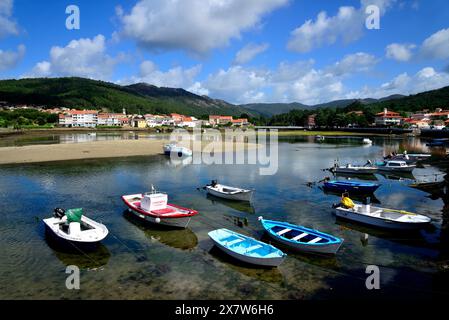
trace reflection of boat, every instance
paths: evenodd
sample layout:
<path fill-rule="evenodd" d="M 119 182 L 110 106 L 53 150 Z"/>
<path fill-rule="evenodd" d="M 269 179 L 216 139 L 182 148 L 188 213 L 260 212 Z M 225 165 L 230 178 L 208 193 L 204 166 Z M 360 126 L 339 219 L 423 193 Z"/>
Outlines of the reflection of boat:
<path fill-rule="evenodd" d="M 408 164 L 404 161 L 393 160 L 390 160 L 379 163 L 376 163 L 376 167 L 377 166 L 379 171 L 398 172 L 404 172 L 411 173 L 416 167 L 416 165 L 410 164 Z"/>
<path fill-rule="evenodd" d="M 82 209 L 70 209 L 66 211 L 60 208 L 56 208 L 54 212 L 54 217 L 48 218 L 43 220 L 45 225 L 47 234 L 53 235 L 55 239 L 60 241 L 68 246 L 73 246 L 83 250 L 95 248 L 108 234 L 108 230 L 106 226 L 91 219 L 85 216 Z"/>
<path fill-rule="evenodd" d="M 208 233 L 209 236 L 218 248 L 236 259 L 249 264 L 270 267 L 277 267 L 282 263 L 286 256 L 286 254 L 273 246 L 244 235 L 225 229 L 218 229 Z"/>
<path fill-rule="evenodd" d="M 198 214 L 196 210 L 184 208 L 173 204 L 168 204 L 168 197 L 166 193 L 157 192 L 153 187 L 153 191 L 148 193 L 128 195 L 122 196 L 122 199 L 132 213 L 141 219 L 153 223 L 172 227 L 185 228 L 187 227 L 192 217 Z"/>
<path fill-rule="evenodd" d="M 262 225 L 269 236 L 276 241 L 292 249 L 299 251 L 326 254 L 335 254 L 343 243 L 342 239 L 333 236 L 329 234 L 301 226 L 295 225 L 289 223 L 270 220 L 265 220 L 261 217 L 258 219 L 261 221 Z"/>
<path fill-rule="evenodd" d="M 333 191 L 338 192 L 347 192 L 351 193 L 367 194 L 374 193 L 380 186 L 380 184 L 367 182 L 351 181 L 343 181 L 331 180 L 324 182 L 324 189 Z"/>
<path fill-rule="evenodd" d="M 194 232 L 187 228 L 185 229 L 168 230 L 165 228 L 160 228 L 156 225 L 146 223 L 140 219 L 137 218 L 126 210 L 124 214 L 125 219 L 135 225 L 141 230 L 142 230 L 149 239 L 158 241 L 166 245 L 177 249 L 186 250 L 192 249 L 196 247 L 198 243 L 198 239 Z"/>
<path fill-rule="evenodd" d="M 213 203 L 211 204 L 218 203 L 224 205 L 234 210 L 251 214 L 255 214 L 255 210 L 252 206 L 250 202 L 242 201 L 232 201 L 216 197 L 212 195 L 208 194 L 206 195 L 207 199 L 208 199 Z"/>
<path fill-rule="evenodd" d="M 167 161 L 167 163 L 169 166 L 176 167 L 180 166 L 181 167 L 186 166 L 192 164 L 193 160 L 193 158 L 191 157 L 178 157 L 174 158 L 169 158 L 171 159 Z"/>
<path fill-rule="evenodd" d="M 241 201 L 245 201 L 250 202 L 253 196 L 254 190 L 245 189 L 234 187 L 232 187 L 220 184 L 214 179 L 211 184 L 205 186 L 207 192 L 212 195 L 218 197 L 229 200 Z"/>
<path fill-rule="evenodd" d="M 444 181 L 424 182 L 416 182 L 409 185 L 410 187 L 418 189 L 427 192 L 431 193 L 435 193 L 443 190 L 446 185 L 446 181 L 442 180 Z"/>
<path fill-rule="evenodd" d="M 351 204 L 352 206 L 338 204 L 340 205 L 334 206 L 336 216 L 342 218 L 369 225 L 389 229 L 412 230 L 420 229 L 430 224 L 431 220 L 429 217 L 406 211 L 371 206 L 370 204 L 363 205 L 357 204 Z"/>
<path fill-rule="evenodd" d="M 387 179 L 392 180 L 399 180 L 408 179 L 415 180 L 415 176 L 410 172 L 390 172 L 384 171 L 386 172 L 380 172 L 378 173 Z"/>
<path fill-rule="evenodd" d="M 449 145 L 449 139 L 447 138 L 440 138 L 436 139 L 432 139 L 430 142 L 426 143 L 426 146 L 433 147 L 443 147 Z"/>
<path fill-rule="evenodd" d="M 359 180 L 372 181 L 376 181 L 378 180 L 376 176 L 373 174 L 363 174 L 345 173 L 334 173 L 333 175 L 337 178 L 339 177 L 351 179 L 356 178 Z"/>

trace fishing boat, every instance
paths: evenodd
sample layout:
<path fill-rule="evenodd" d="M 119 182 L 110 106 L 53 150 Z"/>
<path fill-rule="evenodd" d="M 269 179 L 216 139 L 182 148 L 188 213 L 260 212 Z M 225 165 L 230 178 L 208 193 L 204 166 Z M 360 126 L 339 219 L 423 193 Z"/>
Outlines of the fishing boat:
<path fill-rule="evenodd" d="M 46 232 L 58 240 L 60 240 L 66 244 L 70 244 L 78 248 L 84 248 L 84 249 L 96 247 L 108 234 L 108 230 L 106 226 L 91 219 L 83 215 L 83 209 L 79 208 L 66 210 L 57 207 L 54 211 L 54 216 L 43 220 L 46 228 Z"/>
<path fill-rule="evenodd" d="M 358 174 L 356 175 L 365 174 L 369 174 L 371 175 L 377 172 L 377 167 L 373 166 L 369 160 L 365 165 L 361 166 L 349 164 L 342 166 L 339 165 L 338 162 L 335 162 L 333 167 L 329 170 L 334 173 Z"/>
<path fill-rule="evenodd" d="M 206 185 L 205 188 L 208 194 L 218 197 L 230 200 L 241 201 L 245 201 L 250 202 L 253 196 L 254 190 L 245 189 L 223 185 L 218 183 L 217 180 L 213 180 L 210 185 Z"/>
<path fill-rule="evenodd" d="M 179 157 L 188 156 L 192 156 L 193 152 L 188 148 L 180 146 L 179 146 L 175 143 L 170 143 L 163 146 L 163 150 L 165 155 L 176 155 Z"/>
<path fill-rule="evenodd" d="M 367 193 L 365 194 L 374 193 L 380 186 L 380 184 L 368 182 L 350 181 L 345 181 L 332 180 L 328 181 L 325 181 L 323 187 L 328 190 L 339 192 L 360 193 Z"/>
<path fill-rule="evenodd" d="M 184 208 L 180 206 L 172 204 L 168 204 L 168 195 L 157 191 L 153 188 L 151 192 L 141 194 L 123 195 L 122 199 L 129 211 L 137 217 L 150 223 L 177 228 L 186 228 L 188 225 L 192 217 L 198 214 L 196 210 Z"/>
<path fill-rule="evenodd" d="M 209 236 L 217 247 L 227 254 L 240 261 L 254 265 L 269 267 L 278 267 L 284 260 L 287 255 L 280 250 L 273 246 L 244 235 L 223 228 L 212 231 L 208 233 Z"/>
<path fill-rule="evenodd" d="M 404 161 L 392 160 L 388 161 L 387 161 L 376 163 L 376 165 L 380 171 L 404 172 L 406 172 L 411 173 L 416 167 L 416 165 L 412 164 L 408 164 Z"/>
<path fill-rule="evenodd" d="M 400 230 L 417 230 L 429 225 L 432 219 L 426 216 L 402 210 L 397 210 L 372 206 L 369 204 L 358 204 L 354 203 L 348 197 L 344 196 L 339 204 L 333 206 L 337 217 L 380 228 Z"/>
<path fill-rule="evenodd" d="M 338 238 L 328 234 L 312 229 L 301 226 L 295 225 L 289 223 L 269 220 L 265 220 L 259 216 L 259 220 L 269 236 L 275 240 L 290 248 L 300 251 L 325 254 L 335 254 L 343 243 L 343 239 Z"/>

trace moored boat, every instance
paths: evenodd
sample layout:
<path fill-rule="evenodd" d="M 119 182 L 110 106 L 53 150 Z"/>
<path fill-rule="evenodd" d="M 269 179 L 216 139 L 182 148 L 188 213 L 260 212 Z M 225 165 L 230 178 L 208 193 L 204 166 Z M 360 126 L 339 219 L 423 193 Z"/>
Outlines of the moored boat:
<path fill-rule="evenodd" d="M 204 186 L 208 194 L 218 197 L 230 200 L 240 201 L 244 201 L 251 202 L 254 190 L 238 188 L 224 185 L 220 184 L 214 179 L 211 184 Z"/>
<path fill-rule="evenodd" d="M 369 164 L 362 166 L 348 164 L 344 166 L 341 166 L 337 163 L 335 163 L 333 167 L 329 170 L 334 173 L 356 174 L 373 174 L 377 172 L 377 167 L 373 166 Z"/>
<path fill-rule="evenodd" d="M 104 239 L 105 239 L 109 232 L 106 226 L 91 219 L 83 215 L 83 209 L 79 208 L 75 209 L 70 209 L 66 211 L 61 208 L 56 208 L 54 211 L 54 216 L 43 220 L 46 227 L 46 231 L 57 239 L 67 244 L 73 245 L 77 248 L 81 248 L 85 249 L 90 248 L 94 248 Z"/>
<path fill-rule="evenodd" d="M 328 181 L 325 181 L 323 187 L 328 190 L 339 192 L 360 193 L 365 193 L 367 194 L 375 192 L 380 186 L 380 184 L 368 182 L 350 181 L 345 181 L 332 180 Z"/>
<path fill-rule="evenodd" d="M 178 156 L 179 157 L 188 156 L 192 156 L 193 152 L 188 148 L 180 146 L 179 146 L 175 143 L 170 143 L 163 146 L 163 150 L 165 155 L 171 155 L 173 154 Z"/>
<path fill-rule="evenodd" d="M 168 204 L 168 198 L 167 194 L 155 191 L 147 192 L 149 193 L 126 195 L 122 196 L 123 201 L 131 213 L 132 213 L 137 217 L 141 219 L 154 224 L 178 228 L 186 228 L 188 225 L 192 217 L 198 214 L 198 211 L 172 204 Z"/>
<path fill-rule="evenodd" d="M 214 244 L 224 252 L 236 259 L 249 264 L 268 267 L 277 267 L 283 262 L 286 256 L 282 251 L 271 245 L 255 239 L 224 228 L 212 231 L 208 233 Z"/>
<path fill-rule="evenodd" d="M 343 243 L 343 239 L 338 238 L 320 231 L 284 222 L 270 220 L 266 220 L 261 217 L 258 217 L 268 235 L 273 239 L 290 248 L 299 251 L 326 254 L 335 254 Z"/>
<path fill-rule="evenodd" d="M 388 161 L 385 161 L 380 163 L 376 163 L 376 165 L 380 171 L 405 172 L 412 172 L 416 166 L 417 165 L 412 164 L 408 164 L 404 161 L 392 160 Z"/>
<path fill-rule="evenodd" d="M 348 197 L 343 197 L 341 203 L 333 206 L 337 217 L 380 228 L 402 230 L 418 230 L 430 224 L 431 218 L 426 216 L 402 210 L 398 210 L 372 206 L 369 204 L 364 205 L 353 203 Z"/>
<path fill-rule="evenodd" d="M 370 145 L 372 145 L 373 141 L 372 140 L 368 138 L 365 138 L 362 140 L 363 144 Z"/>

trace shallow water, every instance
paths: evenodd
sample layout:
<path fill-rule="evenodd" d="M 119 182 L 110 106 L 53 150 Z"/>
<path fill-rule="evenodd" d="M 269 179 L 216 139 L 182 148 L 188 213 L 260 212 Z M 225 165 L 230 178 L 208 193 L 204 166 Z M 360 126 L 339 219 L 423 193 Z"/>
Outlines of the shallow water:
<path fill-rule="evenodd" d="M 0 199 L 2 206 L 0 225 L 0 242 L 1 262 L 0 269 L 0 299 L 291 299 L 366 298 L 389 299 L 429 299 L 433 296 L 448 296 L 449 290 L 445 285 L 448 279 L 444 266 L 448 264 L 449 250 L 447 225 L 448 213 L 443 213 L 445 196 L 429 194 L 409 187 L 413 177 L 430 180 L 444 169 L 432 167 L 414 169 L 413 176 L 398 177 L 375 175 L 382 185 L 374 195 L 383 206 L 418 212 L 433 217 L 432 227 L 414 235 L 398 235 L 340 221 L 332 215 L 331 205 L 339 200 L 339 195 L 325 194 L 315 183 L 331 173 L 321 170 L 330 167 L 337 157 L 341 162 L 365 163 L 367 159 L 380 159 L 383 154 L 399 148 L 426 150 L 418 139 L 398 139 L 376 138 L 372 147 L 362 146 L 357 138 L 326 139 L 325 143 L 316 143 L 313 138 L 287 137 L 279 145 L 279 169 L 275 176 L 261 176 L 257 165 L 174 165 L 163 156 L 77 161 L 48 164 L 0 166 Z M 336 258 L 330 258 L 289 252 L 286 261 L 277 269 L 260 269 L 239 264 L 215 248 L 206 234 L 213 229 L 224 227 L 258 238 L 265 238 L 257 216 L 287 221 L 315 228 L 346 239 Z M 55 207 L 80 207 L 84 207 L 86 215 L 107 225 L 110 234 L 97 251 L 70 253 L 61 251 L 53 242 L 46 239 L 42 219 L 50 216 Z M 193 219 L 187 230 L 165 230 L 143 225 L 125 213 L 120 196 L 149 190 L 151 184 L 168 193 L 170 202 L 198 210 L 200 214 Z M 213 179 L 233 185 L 257 189 L 252 206 L 211 198 L 198 188 Z M 65 269 L 69 264 L 81 267 L 81 290 L 73 291 L 65 289 Z M 368 291 L 365 286 L 366 265 L 378 265 L 381 271 L 381 290 Z"/>

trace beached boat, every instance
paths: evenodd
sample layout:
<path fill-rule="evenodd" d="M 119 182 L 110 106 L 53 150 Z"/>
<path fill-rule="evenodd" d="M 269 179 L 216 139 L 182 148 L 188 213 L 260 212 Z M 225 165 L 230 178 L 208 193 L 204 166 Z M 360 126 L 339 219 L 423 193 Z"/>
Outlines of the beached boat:
<path fill-rule="evenodd" d="M 357 175 L 364 174 L 373 174 L 377 172 L 377 167 L 370 165 L 372 164 L 363 165 L 365 166 L 360 166 L 348 164 L 344 166 L 337 165 L 339 164 L 335 162 L 334 166 L 329 170 L 334 173 L 357 174 Z"/>
<path fill-rule="evenodd" d="M 284 261 L 286 254 L 273 246 L 244 235 L 225 229 L 218 229 L 208 233 L 209 236 L 218 248 L 238 260 L 247 263 L 260 266 L 273 267 L 277 267 Z"/>
<path fill-rule="evenodd" d="M 376 165 L 380 171 L 403 172 L 412 172 L 416 166 L 417 165 L 412 164 L 408 164 L 404 161 L 392 160 L 390 161 L 386 161 L 378 163 L 376 163 Z"/>
<path fill-rule="evenodd" d="M 232 187 L 220 184 L 215 180 L 213 180 L 210 185 L 206 185 L 205 188 L 208 194 L 218 197 L 230 200 L 243 201 L 250 202 L 253 196 L 254 190 L 245 189 L 234 187 Z"/>
<path fill-rule="evenodd" d="M 367 194 L 375 192 L 380 186 L 380 184 L 367 182 L 351 181 L 342 181 L 333 180 L 329 181 L 325 181 L 323 187 L 328 190 L 339 192 L 360 193 L 365 193 Z"/>
<path fill-rule="evenodd" d="M 371 206 L 370 204 L 363 205 L 354 203 L 348 198 L 343 198 L 341 203 L 333 206 L 334 207 L 336 216 L 341 218 L 350 220 L 372 226 L 389 229 L 404 230 L 415 230 L 420 229 L 430 224 L 431 220 L 429 217 L 406 211 Z"/>
<path fill-rule="evenodd" d="M 369 145 L 372 145 L 373 141 L 368 138 L 365 138 L 362 140 L 363 144 Z"/>
<path fill-rule="evenodd" d="M 328 234 L 312 229 L 301 226 L 295 225 L 289 223 L 270 220 L 265 220 L 261 217 L 258 217 L 267 233 L 270 237 L 286 246 L 299 251 L 326 254 L 335 254 L 343 243 L 343 239 L 338 238 Z"/>
<path fill-rule="evenodd" d="M 56 208 L 54 211 L 54 216 L 43 220 L 46 227 L 46 231 L 57 239 L 69 244 L 71 244 L 79 248 L 85 248 L 96 247 L 100 241 L 106 238 L 108 234 L 108 230 L 106 226 L 91 219 L 83 215 L 83 209 L 80 208 L 76 209 L 70 209 L 66 211 L 61 208 Z"/>
<path fill-rule="evenodd" d="M 170 143 L 163 146 L 163 150 L 165 155 L 173 155 L 171 154 L 178 155 L 179 157 L 188 156 L 192 156 L 193 152 L 188 148 L 180 146 L 179 146 L 175 143 Z"/>
<path fill-rule="evenodd" d="M 192 217 L 198 214 L 196 210 L 184 208 L 173 204 L 168 204 L 168 198 L 167 194 L 152 190 L 154 191 L 143 194 L 123 195 L 122 199 L 131 213 L 133 213 L 136 217 L 154 224 L 179 228 L 186 228 L 188 225 Z"/>

